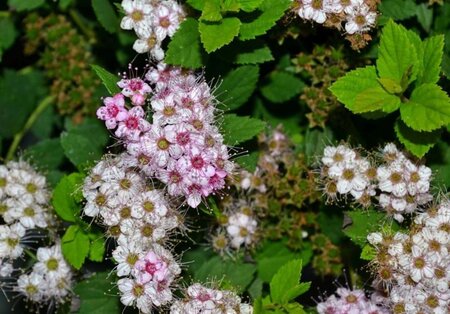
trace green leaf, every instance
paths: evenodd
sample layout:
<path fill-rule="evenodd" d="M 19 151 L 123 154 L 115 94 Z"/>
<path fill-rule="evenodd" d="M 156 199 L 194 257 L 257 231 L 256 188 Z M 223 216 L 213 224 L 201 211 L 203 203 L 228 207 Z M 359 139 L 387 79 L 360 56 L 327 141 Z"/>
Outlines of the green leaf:
<path fill-rule="evenodd" d="M 399 140 L 405 147 L 409 151 L 416 156 L 420 158 L 424 156 L 435 144 L 439 138 L 441 133 L 440 130 L 435 131 L 431 132 L 419 132 L 415 131 L 408 127 L 399 119 L 398 119 L 394 125 L 394 129 Z"/>
<path fill-rule="evenodd" d="M 96 234 L 95 238 L 91 239 L 89 250 L 89 258 L 91 261 L 98 262 L 102 262 L 105 252 L 105 243 L 103 237 L 100 235 Z"/>
<path fill-rule="evenodd" d="M 66 221 L 72 222 L 76 222 L 80 209 L 80 205 L 76 203 L 81 200 L 80 193 L 84 178 L 83 174 L 77 173 L 73 173 L 68 176 L 64 176 L 57 185 L 53 191 L 52 200 L 52 204 L 55 210 L 59 217 Z"/>
<path fill-rule="evenodd" d="M 400 111 L 402 120 L 406 125 L 416 131 L 432 131 L 450 123 L 450 97 L 437 85 L 428 83 L 418 87 L 413 91 L 409 101 L 401 104 Z"/>
<path fill-rule="evenodd" d="M 235 161 L 243 168 L 253 173 L 256 169 L 259 157 L 259 153 L 258 151 L 254 151 L 250 153 L 245 155 L 236 157 Z"/>
<path fill-rule="evenodd" d="M 363 246 L 360 257 L 363 260 L 369 261 L 373 260 L 376 256 L 377 253 L 374 247 L 369 244 L 367 244 Z"/>
<path fill-rule="evenodd" d="M 416 12 L 417 18 L 420 24 L 427 33 L 429 33 L 431 28 L 431 26 L 433 19 L 433 9 L 428 5 L 424 3 L 423 3 L 419 5 L 418 4 Z"/>
<path fill-rule="evenodd" d="M 165 60 L 168 64 L 181 66 L 186 68 L 190 68 L 194 69 L 199 68 L 203 65 L 200 42 L 200 35 L 198 31 L 198 22 L 192 18 L 188 18 L 183 22 L 181 23 L 179 28 L 172 38 L 168 46 L 168 51 L 167 49 Z"/>
<path fill-rule="evenodd" d="M 378 6 L 379 11 L 381 12 L 382 16 L 389 17 L 395 20 L 403 20 L 411 17 L 416 14 L 416 5 L 414 0 L 383 0 Z"/>
<path fill-rule="evenodd" d="M 358 210 L 344 212 L 352 221 L 350 225 L 345 227 L 343 231 L 354 243 L 362 247 L 367 243 L 367 235 L 378 230 L 380 226 L 386 217 L 385 213 L 380 211 L 361 209 L 356 209 Z"/>
<path fill-rule="evenodd" d="M 201 21 L 199 24 L 199 29 L 201 41 L 206 51 L 210 53 L 228 44 L 232 41 L 234 37 L 238 35 L 241 23 L 239 19 L 234 17 L 223 18 L 220 22 L 213 23 L 209 22 L 209 23 Z"/>
<path fill-rule="evenodd" d="M 26 149 L 23 155 L 24 158 L 28 160 L 34 165 L 41 171 L 47 171 L 51 169 L 55 169 L 59 167 L 64 160 L 64 152 L 61 145 L 59 137 L 55 139 L 46 139 Z"/>
<path fill-rule="evenodd" d="M 300 79 L 289 73 L 280 71 L 272 72 L 268 80 L 268 83 L 261 88 L 261 92 L 263 96 L 272 102 L 277 103 L 281 103 L 287 101 L 297 95 L 302 90 L 305 85 Z"/>
<path fill-rule="evenodd" d="M 104 28 L 106 30 L 110 33 L 115 33 L 118 29 L 119 21 L 115 11 L 112 5 L 109 0 L 92 0 L 92 6 L 95 14 L 97 18 L 100 23 Z"/>
<path fill-rule="evenodd" d="M 389 78 L 400 84 L 404 75 L 406 74 L 412 65 L 412 72 L 406 81 L 409 83 L 415 79 L 417 75 L 417 53 L 414 46 L 409 39 L 408 32 L 402 25 L 395 24 L 391 19 L 383 29 L 381 37 L 378 57 L 377 62 L 377 67 L 378 73 L 381 78 Z"/>
<path fill-rule="evenodd" d="M 0 60 L 1 62 L 3 52 L 12 46 L 18 34 L 18 33 L 15 27 L 12 19 L 11 16 L 4 16 L 0 17 L 0 28 L 2 33 L 0 37 Z"/>
<path fill-rule="evenodd" d="M 416 71 L 417 69 L 417 84 L 420 84 L 420 80 L 423 75 L 424 71 L 424 44 L 418 34 L 411 30 L 410 31 L 409 29 L 407 34 L 409 39 L 411 43 L 415 48 L 417 56 Z M 403 90 L 407 89 L 408 81 L 404 82 Z"/>
<path fill-rule="evenodd" d="M 223 278 L 228 281 L 236 288 L 238 288 L 238 292 L 243 292 L 248 285 L 253 281 L 256 268 L 253 264 L 248 264 L 241 261 L 223 260 L 218 256 L 214 256 L 201 266 L 195 273 L 195 279 L 203 282 L 212 280 L 213 279 L 219 280 Z"/>
<path fill-rule="evenodd" d="M 45 0 L 8 0 L 8 5 L 12 8 L 20 12 L 23 11 L 29 10 L 33 10 L 41 6 L 45 3 Z"/>
<path fill-rule="evenodd" d="M 257 135 L 265 129 L 266 123 L 258 119 L 247 117 L 242 116 L 238 116 L 234 114 L 226 114 L 223 118 L 222 129 L 222 133 L 224 136 L 224 142 L 228 145 L 233 146 L 241 143 L 252 138 Z"/>
<path fill-rule="evenodd" d="M 225 104 L 228 110 L 234 110 L 245 104 L 254 91 L 259 77 L 259 66 L 252 66 L 248 65 L 239 67 L 229 72 L 224 78 L 218 89 L 216 91 L 217 99 Z"/>
<path fill-rule="evenodd" d="M 361 113 L 379 110 L 385 110 L 390 113 L 400 100 L 399 98 L 386 92 L 379 83 L 374 66 L 367 66 L 367 67 L 355 69 L 349 72 L 343 77 L 339 78 L 329 89 L 346 108 L 355 113 Z"/>
<path fill-rule="evenodd" d="M 118 88 L 117 83 L 119 80 L 118 76 L 113 74 L 109 72 L 103 68 L 97 65 L 91 65 L 92 68 L 101 80 L 108 91 L 111 95 L 113 95 L 119 93 L 120 91 L 119 86 Z"/>
<path fill-rule="evenodd" d="M 104 272 L 100 272 L 95 274 L 91 277 L 80 282 L 74 287 L 75 294 L 79 296 L 81 302 L 78 314 L 101 314 L 110 313 L 112 314 L 121 312 L 120 306 L 118 289 L 117 288 L 117 279 L 111 276 L 111 272 L 108 271 Z"/>
<path fill-rule="evenodd" d="M 304 283 L 298 284 L 301 276 L 302 264 L 302 259 L 297 259 L 289 262 L 282 266 L 273 277 L 270 283 L 270 292 L 271 298 L 274 303 L 281 304 L 286 304 L 293 299 L 305 292 L 309 289 L 310 283 Z"/>
<path fill-rule="evenodd" d="M 90 244 L 89 237 L 82 231 L 78 225 L 71 225 L 66 231 L 64 235 L 61 240 L 62 252 L 64 256 L 68 263 L 72 265 L 76 269 L 80 269 L 89 253 Z"/>
<path fill-rule="evenodd" d="M 208 0 L 210 1 L 205 1 L 202 10 L 202 14 L 200 18 L 200 20 L 209 21 L 219 21 L 222 19 L 220 1 L 218 0 Z"/>
<path fill-rule="evenodd" d="M 239 49 L 239 53 L 236 57 L 236 61 L 235 59 L 234 63 L 239 64 L 255 64 L 262 63 L 274 60 L 270 48 L 266 45 L 252 49 L 252 50 L 247 52 L 240 50 Z"/>
<path fill-rule="evenodd" d="M 279 242 L 266 242 L 259 253 L 258 251 L 256 257 L 257 262 L 258 278 L 265 282 L 269 283 L 279 268 L 285 264 L 289 261 L 299 257 L 298 255 L 287 248 L 283 243 Z"/>
<path fill-rule="evenodd" d="M 440 68 L 442 60 L 443 55 L 444 43 L 444 36 L 442 35 L 428 37 L 423 43 L 423 65 L 424 67 L 422 76 L 418 76 L 417 84 L 432 83 L 437 83 L 439 79 L 440 73 Z"/>
<path fill-rule="evenodd" d="M 317 159 L 316 158 L 322 154 L 325 147 L 333 140 L 334 136 L 330 128 L 325 128 L 324 130 L 314 129 L 307 129 L 303 142 L 300 148 L 302 152 L 306 155 L 307 163 L 308 165 L 312 165 Z"/>
<path fill-rule="evenodd" d="M 242 24 L 240 29 L 239 38 L 241 40 L 247 40 L 256 38 L 256 37 L 264 34 L 272 28 L 276 23 L 284 14 L 284 13 L 291 5 L 291 0 L 279 0 L 275 1 L 269 0 L 263 0 L 257 11 L 256 11 L 251 14 L 258 13 L 248 21 L 242 20 Z"/>
<path fill-rule="evenodd" d="M 262 4 L 263 0 L 238 0 L 239 3 L 242 10 L 246 12 L 251 12 L 255 10 Z"/>
<path fill-rule="evenodd" d="M 187 0 L 187 3 L 192 7 L 197 10 L 201 11 L 202 10 L 205 3 L 205 1 L 203 0 Z"/>
<path fill-rule="evenodd" d="M 21 130 L 29 116 L 47 92 L 44 83 L 46 81 L 42 73 L 34 70 L 22 71 L 18 72 L 6 69 L 0 79 L 0 137 L 9 138 Z"/>
<path fill-rule="evenodd" d="M 378 78 L 378 81 L 387 92 L 391 94 L 397 94 L 403 92 L 403 90 L 402 86 L 395 81 L 391 79 L 387 78 Z"/>

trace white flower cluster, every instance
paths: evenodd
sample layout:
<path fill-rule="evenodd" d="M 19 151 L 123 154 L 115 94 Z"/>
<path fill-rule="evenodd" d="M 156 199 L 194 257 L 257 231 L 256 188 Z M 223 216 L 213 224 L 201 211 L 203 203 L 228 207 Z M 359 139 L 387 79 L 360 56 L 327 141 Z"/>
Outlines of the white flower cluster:
<path fill-rule="evenodd" d="M 142 174 L 136 170 L 132 163 L 134 158 L 125 153 L 114 158 L 102 160 L 92 169 L 90 175 L 84 180 L 83 193 L 87 201 L 84 210 L 86 216 L 94 217 L 109 228 L 109 233 L 117 239 L 117 246 L 112 255 L 117 264 L 117 275 L 122 278 L 118 280 L 118 287 L 121 293 L 121 302 L 128 306 L 135 306 L 143 313 L 150 313 L 153 307 L 168 304 L 173 298 L 171 288 L 172 283 L 181 270 L 171 253 L 160 245 L 171 231 L 180 225 L 180 220 L 175 211 L 171 209 L 163 191 L 154 188 L 152 184 L 147 182 Z"/>
<path fill-rule="evenodd" d="M 362 33 L 367 31 L 376 24 L 377 13 L 371 9 L 367 3 L 363 0 L 297 0 L 299 5 L 298 11 L 298 15 L 305 20 L 312 20 L 320 24 L 325 23 L 330 16 L 334 16 L 336 18 L 345 22 L 345 29 L 348 34 Z"/>
<path fill-rule="evenodd" d="M 368 299 L 365 294 L 363 290 L 352 290 L 342 287 L 337 289 L 336 294 L 338 295 L 332 295 L 322 302 L 318 303 L 316 308 L 319 314 L 346 314 L 353 313 L 357 314 L 361 313 L 380 314 L 386 314 L 390 313 L 387 309 L 379 305 L 373 300 Z"/>
<path fill-rule="evenodd" d="M 225 290 L 219 290 L 208 288 L 198 283 L 194 283 L 186 289 L 185 299 L 174 302 L 170 309 L 171 314 L 253 314 L 253 309 L 249 304 L 243 303 L 239 297 L 233 292 Z"/>
<path fill-rule="evenodd" d="M 139 53 L 144 53 L 148 52 L 153 58 L 159 61 L 164 58 L 164 52 L 161 47 L 162 43 L 166 37 L 172 37 L 178 28 L 180 23 L 184 18 L 185 14 L 182 7 L 176 1 L 172 0 L 123 0 L 121 5 L 126 14 L 123 18 L 120 25 L 122 29 L 129 30 L 134 30 L 138 38 L 133 45 L 133 49 Z"/>
<path fill-rule="evenodd" d="M 38 228 L 44 228 L 48 226 L 50 222 L 50 216 L 48 210 L 50 196 L 47 189 L 45 177 L 36 172 L 29 164 L 23 161 L 11 161 L 4 165 L 0 165 L 0 215 L 5 224 L 0 225 L 0 262 L 1 268 L 0 277 L 8 277 L 13 273 L 12 261 L 22 256 L 24 243 L 27 237 L 26 232 L 31 229 Z"/>
<path fill-rule="evenodd" d="M 72 280 L 72 272 L 70 267 L 63 258 L 59 241 L 53 247 L 40 247 L 37 251 L 37 262 L 35 263 L 31 272 L 27 274 L 22 274 L 17 281 L 17 285 L 14 290 L 25 296 L 29 300 L 38 303 L 46 303 L 52 301 L 59 303 L 64 303 L 71 290 Z"/>
<path fill-rule="evenodd" d="M 389 295 L 386 301 L 394 313 L 447 313 L 450 306 L 450 291 L 449 287 L 450 277 L 450 256 L 448 251 L 450 247 L 450 203 L 447 201 L 438 206 L 416 216 L 410 234 L 398 232 L 394 235 L 385 235 L 381 233 L 373 233 L 368 236 L 368 241 L 376 248 L 377 254 L 373 262 L 377 273 L 376 283 L 383 283 L 390 288 Z"/>
<path fill-rule="evenodd" d="M 416 165 L 394 146 L 391 142 L 382 149 L 382 163 L 377 168 L 366 158 L 361 156 L 357 151 L 345 145 L 340 145 L 336 147 L 329 146 L 325 148 L 321 161 L 323 165 L 321 175 L 324 182 L 326 195 L 331 199 L 335 199 L 339 195 L 351 195 L 355 201 L 363 205 L 370 205 L 372 197 L 379 191 L 378 204 L 390 215 L 400 222 L 404 220 L 403 214 L 411 214 L 432 200 L 430 192 L 431 169 L 423 165 Z"/>

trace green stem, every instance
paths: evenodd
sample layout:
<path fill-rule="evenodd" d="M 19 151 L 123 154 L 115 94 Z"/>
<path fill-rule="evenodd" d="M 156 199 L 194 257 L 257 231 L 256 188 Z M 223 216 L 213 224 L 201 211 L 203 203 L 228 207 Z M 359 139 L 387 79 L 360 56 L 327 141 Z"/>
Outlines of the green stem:
<path fill-rule="evenodd" d="M 48 96 L 42 100 L 31 114 L 25 124 L 22 130 L 15 135 L 6 155 L 6 159 L 7 161 L 12 159 L 23 137 L 32 126 L 41 113 L 52 103 L 54 96 Z"/>
<path fill-rule="evenodd" d="M 68 11 L 72 19 L 79 28 L 85 35 L 88 39 L 91 44 L 95 43 L 96 41 L 95 35 L 92 29 L 88 28 L 82 20 L 81 16 L 79 14 L 76 10 L 72 9 Z"/>
<path fill-rule="evenodd" d="M 37 258 L 35 254 L 28 249 L 24 249 L 24 252 L 29 256 L 35 261 L 37 261 Z"/>

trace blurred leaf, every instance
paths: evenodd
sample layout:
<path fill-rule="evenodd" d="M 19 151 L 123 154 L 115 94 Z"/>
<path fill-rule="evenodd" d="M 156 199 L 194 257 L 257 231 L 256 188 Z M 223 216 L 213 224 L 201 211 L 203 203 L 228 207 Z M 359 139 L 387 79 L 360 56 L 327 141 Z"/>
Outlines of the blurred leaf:
<path fill-rule="evenodd" d="M 244 155 L 236 157 L 235 160 L 240 166 L 248 171 L 253 173 L 256 169 L 259 157 L 259 153 L 258 151 L 254 151 Z"/>
<path fill-rule="evenodd" d="M 222 132 L 224 137 L 224 141 L 227 145 L 232 146 L 236 145 L 252 138 L 257 135 L 265 129 L 266 123 L 258 119 L 248 117 L 238 116 L 234 114 L 227 114 L 223 116 L 222 128 Z"/>
<path fill-rule="evenodd" d="M 308 165 L 311 165 L 318 160 L 318 157 L 322 156 L 324 148 L 328 145 L 334 140 L 334 136 L 330 128 L 326 128 L 322 130 L 316 129 L 308 129 L 305 134 L 303 142 L 300 146 L 300 148 L 306 156 Z"/>
<path fill-rule="evenodd" d="M 165 60 L 168 64 L 181 66 L 187 68 L 192 68 L 194 69 L 199 68 L 203 65 L 200 41 L 200 35 L 198 31 L 198 22 L 192 18 L 188 18 L 183 22 L 181 23 L 179 28 L 170 41 L 166 54 Z"/>
<path fill-rule="evenodd" d="M 16 133 L 21 130 L 29 116 L 46 92 L 44 85 L 45 79 L 42 73 L 34 70 L 23 72 L 18 72 L 10 70 L 5 70 L 0 80 L 0 136 L 6 138 L 12 137 Z"/>
<path fill-rule="evenodd" d="M 228 44 L 232 41 L 234 37 L 238 35 L 241 23 L 239 19 L 234 17 L 228 17 L 223 19 L 219 22 L 206 22 L 200 21 L 198 29 L 200 33 L 200 37 L 204 47 L 207 52 L 210 53 Z"/>
<path fill-rule="evenodd" d="M 254 92 L 259 76 L 259 66 L 248 65 L 239 67 L 229 72 L 225 77 L 215 93 L 218 100 L 223 102 L 229 110 L 234 110 L 246 103 L 246 102 Z"/>
<path fill-rule="evenodd" d="M 300 79 L 289 73 L 285 72 L 276 71 L 271 73 L 267 83 L 261 88 L 261 92 L 265 98 L 275 103 L 281 103 L 287 101 L 292 98 L 299 93 L 305 85 Z"/>
<path fill-rule="evenodd" d="M 90 243 L 89 238 L 78 225 L 70 225 L 66 231 L 61 240 L 62 252 L 66 261 L 76 269 L 80 269 L 89 253 Z"/>
<path fill-rule="evenodd" d="M 54 125 L 57 120 L 58 117 L 56 115 L 54 110 L 52 106 L 48 106 L 39 116 L 33 124 L 30 130 L 33 134 L 35 136 L 41 139 L 45 139 L 49 138 L 52 132 Z"/>
<path fill-rule="evenodd" d="M 91 277 L 77 283 L 74 289 L 75 294 L 80 296 L 81 306 L 77 314 L 103 314 L 108 313 L 112 314 L 121 312 L 119 299 L 119 295 L 117 287 L 117 278 L 114 278 L 109 271 L 101 272 L 95 274 Z"/>
<path fill-rule="evenodd" d="M 421 132 L 415 131 L 410 128 L 403 122 L 399 119 L 397 119 L 394 128 L 396 135 L 399 140 L 405 147 L 409 151 L 414 155 L 421 158 L 434 146 L 436 142 L 440 137 L 441 132 L 438 130 L 431 132 Z"/>
<path fill-rule="evenodd" d="M 411 17 L 416 14 L 416 5 L 414 0 L 384 0 L 379 4 L 378 8 L 382 15 L 387 18 L 391 18 L 395 20 L 403 20 Z"/>
<path fill-rule="evenodd" d="M 45 3 L 45 0 L 8 0 L 8 5 L 12 8 L 20 12 L 22 11 L 29 10 L 33 10 L 41 6 Z"/>
<path fill-rule="evenodd" d="M 218 0 L 208 0 L 210 1 L 205 1 L 202 7 L 202 13 L 200 17 L 200 20 L 211 21 L 219 21 L 222 19 L 220 1 Z"/>
<path fill-rule="evenodd" d="M 242 10 L 246 12 L 250 12 L 255 10 L 262 4 L 263 0 L 238 0 L 239 3 Z"/>
<path fill-rule="evenodd" d="M 0 61 L 2 60 L 2 56 L 3 52 L 12 46 L 18 34 L 13 22 L 11 16 L 1 16 L 0 19 L 0 28 L 1 32 L 0 41 Z"/>
<path fill-rule="evenodd" d="M 64 160 L 64 152 L 60 142 L 59 137 L 54 139 L 47 139 L 43 140 L 32 146 L 27 148 L 23 155 L 24 158 L 28 160 L 34 165 L 41 171 L 45 172 L 52 169 L 57 169 L 61 164 Z"/>
<path fill-rule="evenodd" d="M 106 30 L 110 33 L 115 33 L 118 29 L 119 21 L 115 11 L 109 0 L 92 0 L 92 6 L 95 14 L 97 18 L 100 23 L 104 28 Z"/>
<path fill-rule="evenodd" d="M 421 4 L 417 6 L 417 10 L 416 12 L 417 18 L 419 22 L 425 31 L 428 33 L 430 32 L 431 26 L 433 19 L 433 12 L 432 8 L 428 5 L 424 3 L 421 3 Z"/>

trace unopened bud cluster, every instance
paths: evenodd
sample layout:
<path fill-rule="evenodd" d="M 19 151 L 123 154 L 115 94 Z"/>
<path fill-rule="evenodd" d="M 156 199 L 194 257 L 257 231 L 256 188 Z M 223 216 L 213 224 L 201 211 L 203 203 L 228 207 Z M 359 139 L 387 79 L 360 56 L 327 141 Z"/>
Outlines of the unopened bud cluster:
<path fill-rule="evenodd" d="M 432 200 L 430 192 L 431 169 L 423 165 L 417 165 L 408 158 L 392 144 L 388 144 L 381 150 L 381 157 L 376 160 L 363 156 L 356 150 L 344 144 L 337 146 L 326 146 L 321 161 L 321 178 L 326 196 L 332 200 L 336 199 L 340 196 L 350 196 L 356 202 L 364 206 L 370 206 L 373 200 L 377 198 L 379 206 L 400 223 L 404 220 L 404 215 L 413 213 Z"/>

